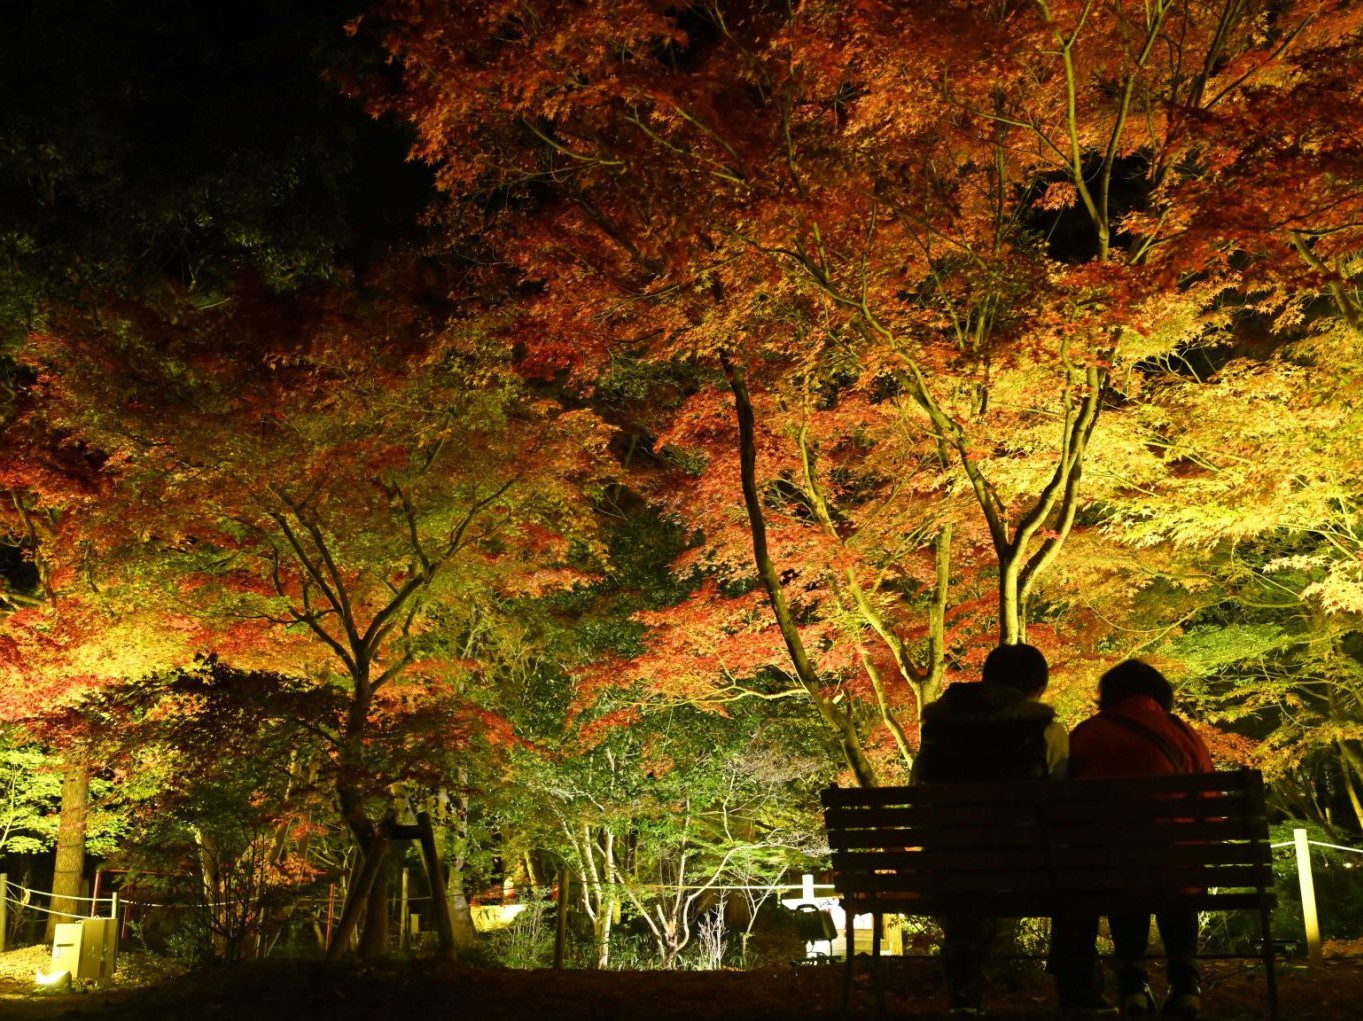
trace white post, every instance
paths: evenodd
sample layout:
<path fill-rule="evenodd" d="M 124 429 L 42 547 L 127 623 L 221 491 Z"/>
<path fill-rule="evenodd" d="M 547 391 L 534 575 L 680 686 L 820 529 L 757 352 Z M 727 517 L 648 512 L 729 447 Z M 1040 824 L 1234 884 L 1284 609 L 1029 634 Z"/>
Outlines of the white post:
<path fill-rule="evenodd" d="M 1321 939 L 1307 834 L 1305 828 L 1295 828 L 1294 833 L 1294 840 L 1308 953 L 1308 964 L 1312 966 L 1319 965 L 1323 959 Z"/>
<path fill-rule="evenodd" d="M 401 951 L 405 952 L 409 949 L 410 935 L 409 882 L 409 869 L 405 867 L 401 871 L 400 906 L 399 916 L 400 924 L 399 946 Z"/>

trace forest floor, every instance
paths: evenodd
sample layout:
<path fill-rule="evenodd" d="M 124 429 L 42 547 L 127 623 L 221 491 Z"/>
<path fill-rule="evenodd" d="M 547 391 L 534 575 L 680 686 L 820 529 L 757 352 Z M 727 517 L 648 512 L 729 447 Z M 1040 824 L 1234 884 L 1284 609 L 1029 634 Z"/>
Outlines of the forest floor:
<path fill-rule="evenodd" d="M 795 1021 L 839 1018 L 842 967 L 836 965 L 778 966 L 749 971 L 686 972 L 493 969 L 428 961 L 371 965 L 325 966 L 317 962 L 269 961 L 179 975 L 169 975 L 165 962 L 140 954 L 120 954 L 119 973 L 110 988 L 51 994 L 34 993 L 33 968 L 48 963 L 46 948 L 36 947 L 0 955 L 0 1017 L 7 1021 L 312 1021 L 371 1021 L 394 1016 L 406 1021 L 465 1018 L 489 1021 Z M 1335 1021 L 1363 1015 L 1363 944 L 1335 945 L 1323 964 L 1312 970 L 1295 961 L 1278 968 L 1283 1021 Z M 1263 972 L 1246 961 L 1206 962 L 1203 1018 L 1207 1021 L 1247 1021 L 1268 1017 L 1268 1000 Z M 887 1018 L 924 1021 L 947 1017 L 936 960 L 921 958 L 886 959 Z M 1059 1016 L 1050 982 L 1035 965 L 1000 977 L 987 1004 L 989 1017 L 1007 1021 L 1038 1021 Z M 853 1018 L 875 1019 L 875 1005 L 868 981 L 860 978 L 853 995 Z"/>

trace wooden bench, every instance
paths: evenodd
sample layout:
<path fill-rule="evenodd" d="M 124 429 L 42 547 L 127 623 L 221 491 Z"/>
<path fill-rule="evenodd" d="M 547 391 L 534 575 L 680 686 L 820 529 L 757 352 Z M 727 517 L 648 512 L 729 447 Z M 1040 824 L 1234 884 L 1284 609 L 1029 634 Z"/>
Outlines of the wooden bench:
<path fill-rule="evenodd" d="M 848 918 L 849 942 L 853 915 L 873 916 L 872 963 L 877 1001 L 883 1013 L 884 999 L 878 972 L 882 918 L 887 914 L 940 916 L 948 913 L 1014 917 L 1194 909 L 1199 911 L 1250 910 L 1258 912 L 1272 1017 L 1279 1017 L 1269 916 L 1275 902 L 1263 783 L 1258 770 L 1137 778 L 946 784 L 855 789 L 830 787 L 821 794 L 832 857 L 833 884 Z M 843 992 L 844 1010 L 850 993 L 855 954 L 848 950 Z"/>

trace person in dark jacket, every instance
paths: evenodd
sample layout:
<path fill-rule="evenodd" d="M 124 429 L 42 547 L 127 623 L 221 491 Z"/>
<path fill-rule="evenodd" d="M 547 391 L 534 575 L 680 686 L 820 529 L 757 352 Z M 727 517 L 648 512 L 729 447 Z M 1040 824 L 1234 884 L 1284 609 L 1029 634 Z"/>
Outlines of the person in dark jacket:
<path fill-rule="evenodd" d="M 1172 714 L 1173 691 L 1161 672 L 1137 659 L 1122 662 L 1103 675 L 1099 683 L 1099 712 L 1076 727 L 1070 736 L 1070 777 L 1150 776 L 1210 772 L 1214 769 L 1206 744 L 1185 722 Z M 1155 917 L 1168 960 L 1169 993 L 1164 1006 L 1165 1013 L 1194 1018 L 1200 1009 L 1200 976 L 1196 963 L 1198 924 L 1196 911 L 1160 912 Z M 1053 934 L 1054 967 L 1062 1001 L 1095 995 L 1100 981 L 1095 945 L 1098 927 L 1097 917 L 1055 919 Z M 1154 1011 L 1155 1001 L 1147 981 L 1146 961 L 1150 914 L 1109 915 L 1121 1008 L 1126 1014 Z"/>
<path fill-rule="evenodd" d="M 1031 645 L 1019 644 L 996 647 L 985 660 L 981 682 L 954 684 L 922 711 L 920 750 L 912 770 L 911 783 L 985 782 L 1064 776 L 1068 738 L 1064 726 L 1056 721 L 1053 710 L 1039 701 L 1048 684 L 1048 666 L 1042 653 Z M 943 937 L 942 954 L 945 977 L 953 1016 L 979 1016 L 986 985 L 986 965 L 1003 926 L 999 918 L 955 915 L 942 918 Z"/>

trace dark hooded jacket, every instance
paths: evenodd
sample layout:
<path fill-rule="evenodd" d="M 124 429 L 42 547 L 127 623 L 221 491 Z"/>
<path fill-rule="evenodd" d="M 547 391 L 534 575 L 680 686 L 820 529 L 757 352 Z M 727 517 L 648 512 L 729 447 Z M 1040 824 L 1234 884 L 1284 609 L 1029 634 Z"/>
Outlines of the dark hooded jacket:
<path fill-rule="evenodd" d="M 1055 771 L 1056 754 L 1048 745 L 1064 737 L 1063 727 L 1054 722 L 1054 709 L 998 683 L 956 683 L 923 709 L 920 750 L 912 774 L 913 783 L 976 782 L 1045 778 Z"/>

